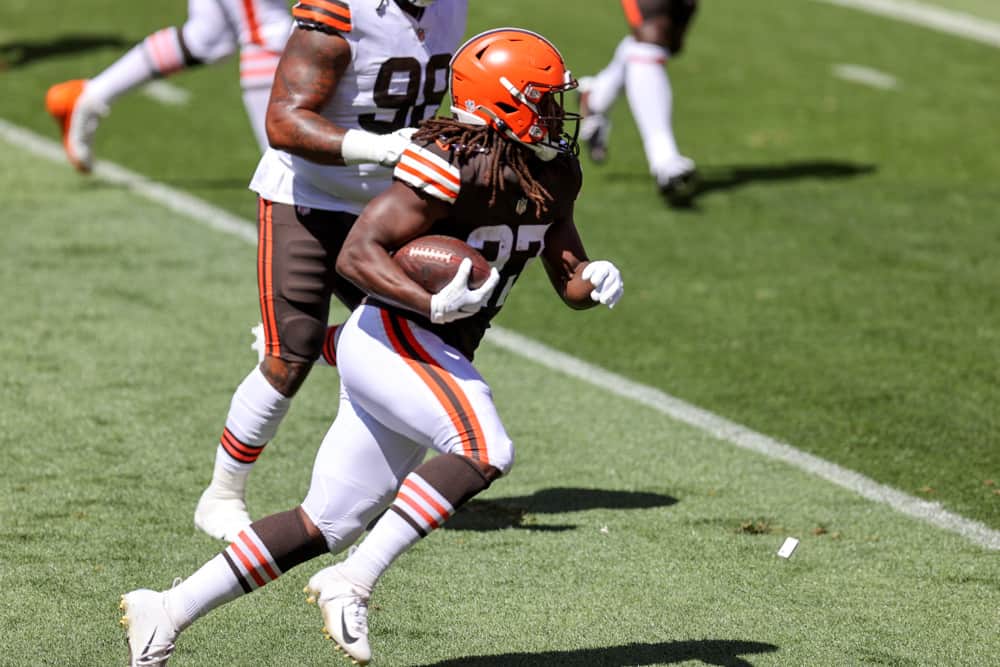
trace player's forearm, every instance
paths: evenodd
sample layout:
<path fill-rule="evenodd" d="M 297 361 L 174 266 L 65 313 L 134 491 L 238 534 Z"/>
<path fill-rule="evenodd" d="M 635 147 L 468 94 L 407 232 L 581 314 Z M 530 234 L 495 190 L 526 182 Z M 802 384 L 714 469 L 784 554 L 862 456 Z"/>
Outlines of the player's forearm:
<path fill-rule="evenodd" d="M 345 130 L 313 111 L 304 109 L 283 109 L 273 103 L 266 119 L 269 143 L 272 147 L 319 164 L 334 165 L 344 165 L 341 149 Z"/>
<path fill-rule="evenodd" d="M 581 276 L 583 270 L 588 262 L 581 262 L 576 267 L 569 278 L 557 288 L 562 299 L 571 308 L 579 310 L 586 309 L 596 306 L 597 302 L 593 301 L 590 295 L 594 287 L 589 280 L 584 280 Z"/>
<path fill-rule="evenodd" d="M 345 130 L 323 116 L 322 111 L 332 98 L 350 62 L 351 55 L 349 45 L 342 37 L 317 31 L 296 29 L 289 39 L 276 71 L 266 121 L 269 144 L 273 147 L 320 164 L 342 165 L 341 146 Z"/>
<path fill-rule="evenodd" d="M 344 247 L 339 254 L 336 266 L 338 272 L 368 294 L 385 301 L 408 309 L 425 316 L 429 315 L 431 295 L 407 276 L 391 258 L 381 244 L 370 243 L 352 243 Z"/>
<path fill-rule="evenodd" d="M 546 244 L 542 254 L 543 263 L 552 286 L 566 304 L 574 309 L 586 309 L 596 305 L 590 296 L 593 286 L 589 281 L 582 278 L 583 270 L 589 262 L 581 240 L 574 224 L 565 222 L 551 227 L 546 237 Z"/>

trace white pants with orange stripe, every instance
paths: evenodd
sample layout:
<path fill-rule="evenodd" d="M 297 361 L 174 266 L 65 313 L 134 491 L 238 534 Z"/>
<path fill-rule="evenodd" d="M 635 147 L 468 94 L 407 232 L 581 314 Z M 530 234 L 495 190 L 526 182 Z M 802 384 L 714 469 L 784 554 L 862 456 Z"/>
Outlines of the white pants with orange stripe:
<path fill-rule="evenodd" d="M 497 413 L 488 384 L 468 360 L 433 333 L 375 306 L 367 305 L 357 308 L 341 329 L 337 350 L 341 387 L 339 411 L 318 452 L 307 497 L 301 505 L 326 538 L 332 552 L 343 550 L 355 541 L 371 521 L 392 502 L 405 477 L 421 463 L 429 450 L 461 455 L 487 463 L 506 473 L 511 469 L 514 457 L 513 445 Z"/>
<path fill-rule="evenodd" d="M 267 141 L 264 120 L 269 96 L 277 65 L 292 28 L 292 18 L 286 0 L 189 0 L 187 20 L 181 30 L 185 46 L 193 57 L 204 63 L 214 63 L 230 56 L 240 50 L 240 82 L 247 113 L 261 149 L 266 149 Z M 170 49 L 162 48 L 160 57 L 170 59 Z"/>
<path fill-rule="evenodd" d="M 237 49 L 265 50 L 280 54 L 289 36 L 292 24 L 292 19 L 286 0 L 188 0 L 188 17 L 182 29 L 184 43 L 193 56 L 206 63 L 216 62 L 235 53 Z"/>

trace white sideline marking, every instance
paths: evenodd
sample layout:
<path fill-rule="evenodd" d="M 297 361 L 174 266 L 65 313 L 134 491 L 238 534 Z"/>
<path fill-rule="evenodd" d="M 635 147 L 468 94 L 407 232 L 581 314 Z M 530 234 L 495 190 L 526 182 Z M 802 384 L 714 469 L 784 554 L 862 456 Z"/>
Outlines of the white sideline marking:
<path fill-rule="evenodd" d="M 925 501 L 879 483 L 865 476 L 795 448 L 662 392 L 571 356 L 515 332 L 499 327 L 492 327 L 485 341 L 527 359 L 653 409 L 676 420 L 700 429 L 718 439 L 780 461 L 817 476 L 876 502 L 888 505 L 899 512 L 960 535 L 975 543 L 992 550 L 1000 550 L 1000 531 L 943 509 L 939 503 Z M 237 236 L 250 243 L 256 243 L 257 237 L 253 224 L 201 200 L 150 180 L 139 174 L 105 161 L 97 161 L 92 176 L 114 183 L 209 227 Z M 65 163 L 63 149 L 58 143 L 0 119 L 0 137 L 10 143 L 51 161 Z"/>
<path fill-rule="evenodd" d="M 239 237 L 251 243 L 257 243 L 257 235 L 254 224 L 214 206 L 202 200 L 153 181 L 141 175 L 109 162 L 98 160 L 94 166 L 92 176 L 120 186 L 158 203 L 171 210 L 196 220 L 210 227 Z M 67 163 L 62 146 L 58 143 L 0 119 L 0 135 L 10 143 L 21 147 L 36 155 L 58 163 Z"/>
<path fill-rule="evenodd" d="M 700 429 L 718 439 L 783 462 L 845 488 L 873 501 L 887 505 L 902 513 L 963 536 L 971 541 L 993 550 L 1000 550 L 1000 531 L 943 509 L 939 503 L 922 500 L 875 481 L 865 476 L 776 440 L 656 389 L 636 382 L 573 357 L 512 331 L 494 326 L 486 340 L 523 357 L 649 407 L 676 420 Z"/>
<path fill-rule="evenodd" d="M 898 87 L 898 80 L 893 76 L 878 70 L 858 65 L 846 64 L 835 64 L 832 69 L 835 76 L 846 81 L 852 82 L 883 90 L 890 90 Z"/>
<path fill-rule="evenodd" d="M 142 87 L 141 93 L 161 103 L 173 106 L 182 106 L 187 105 L 191 98 L 191 93 L 186 90 L 168 82 L 161 80 L 154 80 Z"/>
<path fill-rule="evenodd" d="M 996 47 L 1000 47 L 1000 24 L 965 13 L 908 0 L 816 0 L 826 3 L 859 10 L 883 16 L 950 34 Z"/>

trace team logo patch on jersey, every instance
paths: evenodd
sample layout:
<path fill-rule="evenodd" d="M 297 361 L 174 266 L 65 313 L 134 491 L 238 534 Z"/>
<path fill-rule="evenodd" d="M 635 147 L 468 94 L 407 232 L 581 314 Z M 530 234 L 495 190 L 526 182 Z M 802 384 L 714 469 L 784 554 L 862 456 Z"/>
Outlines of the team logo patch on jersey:
<path fill-rule="evenodd" d="M 528 201 L 526 198 L 522 197 L 516 202 L 515 210 L 518 215 L 523 215 L 527 209 Z"/>

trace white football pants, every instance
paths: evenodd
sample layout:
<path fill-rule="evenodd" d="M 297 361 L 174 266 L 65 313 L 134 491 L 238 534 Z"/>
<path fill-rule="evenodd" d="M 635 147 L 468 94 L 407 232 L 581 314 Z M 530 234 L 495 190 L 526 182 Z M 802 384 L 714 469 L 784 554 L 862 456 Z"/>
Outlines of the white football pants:
<path fill-rule="evenodd" d="M 364 305 L 356 309 L 341 329 L 337 351 L 341 390 L 338 415 L 324 439 L 315 460 L 310 488 L 302 507 L 324 535 L 333 554 L 350 546 L 376 516 L 392 502 L 405 477 L 421 463 L 429 450 L 466 456 L 491 465 L 506 473 L 513 464 L 514 450 L 493 403 L 491 390 L 471 362 L 431 332 L 373 305 Z"/>
<path fill-rule="evenodd" d="M 265 128 L 266 109 L 277 64 L 291 31 L 292 19 L 286 0 L 188 0 L 188 19 L 181 29 L 184 41 L 192 56 L 205 63 L 217 62 L 235 53 L 238 49 L 240 53 L 240 82 L 247 114 L 256 137 L 262 150 L 268 146 Z"/>

